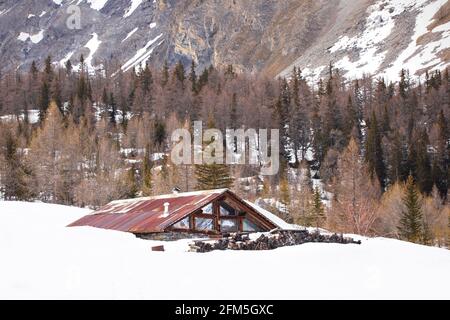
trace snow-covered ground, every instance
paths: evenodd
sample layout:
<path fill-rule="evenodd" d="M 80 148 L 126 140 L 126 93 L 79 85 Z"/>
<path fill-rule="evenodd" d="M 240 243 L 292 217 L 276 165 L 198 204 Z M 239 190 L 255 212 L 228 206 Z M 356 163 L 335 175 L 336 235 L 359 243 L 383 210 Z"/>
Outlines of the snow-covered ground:
<path fill-rule="evenodd" d="M 300 299 L 326 298 L 386 299 L 401 298 L 410 299 L 423 298 L 450 299 L 450 251 L 381 238 L 363 240 L 362 245 L 347 245 L 314 243 L 268 251 L 219 251 L 203 254 L 185 252 L 186 240 L 166 244 L 168 252 L 152 252 L 150 248 L 161 242 L 140 240 L 129 234 L 85 227 L 65 228 L 67 224 L 89 212 L 85 209 L 37 203 L 0 202 L 0 299 L 24 298 L 29 299 L 96 299 L 100 298 L 123 299 Z M 230 277 L 230 270 L 237 271 Z"/>

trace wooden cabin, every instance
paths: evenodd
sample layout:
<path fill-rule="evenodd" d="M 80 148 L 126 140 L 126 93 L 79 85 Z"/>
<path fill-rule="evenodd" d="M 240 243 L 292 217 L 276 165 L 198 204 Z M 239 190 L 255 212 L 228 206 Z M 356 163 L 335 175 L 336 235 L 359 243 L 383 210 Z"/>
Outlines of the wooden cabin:
<path fill-rule="evenodd" d="M 175 192 L 171 194 L 151 197 L 114 201 L 69 225 L 69 227 L 82 226 L 87 226 L 133 233 L 139 237 L 151 239 L 175 239 L 202 236 L 220 236 L 225 233 L 238 232 L 265 232 L 276 228 L 285 229 L 291 227 L 280 218 L 253 204 L 240 198 L 228 189 L 213 190 L 182 193 Z"/>

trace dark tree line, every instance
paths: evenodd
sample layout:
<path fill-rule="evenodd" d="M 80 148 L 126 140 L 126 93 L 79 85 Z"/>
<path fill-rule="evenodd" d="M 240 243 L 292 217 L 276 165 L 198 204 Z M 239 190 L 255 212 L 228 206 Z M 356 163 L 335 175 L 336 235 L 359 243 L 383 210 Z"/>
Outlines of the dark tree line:
<path fill-rule="evenodd" d="M 448 199 L 450 151 L 448 120 L 450 116 L 450 79 L 448 69 L 427 72 L 424 81 L 413 80 L 404 69 L 396 83 L 370 77 L 348 82 L 330 65 L 328 76 L 313 85 L 303 77 L 300 69 L 295 68 L 289 78 L 270 79 L 258 74 L 253 75 L 236 73 L 231 65 L 222 70 L 211 67 L 199 71 L 194 62 L 186 68 L 180 63 L 170 67 L 166 63 L 160 68 L 147 65 L 141 70 L 122 71 L 112 63 L 106 64 L 104 72 L 89 74 L 82 56 L 77 63 L 68 61 L 64 67 L 56 67 L 49 56 L 41 65 L 33 63 L 28 73 L 9 73 L 0 76 L 0 115 L 9 115 L 0 122 L 1 169 L 0 176 L 1 195 L 7 199 L 37 199 L 68 204 L 98 206 L 111 199 L 166 192 L 175 184 L 188 191 L 202 185 L 214 187 L 214 181 L 226 181 L 225 185 L 237 188 L 236 180 L 257 176 L 259 169 L 249 165 L 232 168 L 225 166 L 215 168 L 188 166 L 174 167 L 166 155 L 155 159 L 154 154 L 166 154 L 171 150 L 169 141 L 172 130 L 182 127 L 192 129 L 192 121 L 211 119 L 218 129 L 233 128 L 280 128 L 280 143 L 281 170 L 279 174 L 262 182 L 263 189 L 255 192 L 287 193 L 288 170 L 299 168 L 306 162 L 316 178 L 321 178 L 325 188 L 334 184 L 340 158 L 352 140 L 357 144 L 357 156 L 367 167 L 367 178 L 379 185 L 383 193 L 397 183 L 405 183 L 410 174 L 422 196 L 430 196 L 435 188 L 444 204 Z M 51 185 L 42 186 L 45 182 L 39 173 L 44 165 L 55 174 Z M 94 199 L 85 191 L 103 187 L 109 192 Z M 212 177 L 213 172 L 220 172 L 220 176 Z"/>

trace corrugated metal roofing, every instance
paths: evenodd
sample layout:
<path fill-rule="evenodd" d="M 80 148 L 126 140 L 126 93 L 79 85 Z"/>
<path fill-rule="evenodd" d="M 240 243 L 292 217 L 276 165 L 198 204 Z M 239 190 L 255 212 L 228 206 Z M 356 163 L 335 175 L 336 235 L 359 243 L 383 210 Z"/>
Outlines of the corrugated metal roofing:
<path fill-rule="evenodd" d="M 93 214 L 85 216 L 69 225 L 69 227 L 80 226 L 89 226 L 120 231 L 136 233 L 145 233 L 162 232 L 168 227 L 184 218 L 195 211 L 205 206 L 212 201 L 221 196 L 228 190 L 226 189 L 219 189 L 217 190 L 183 193 L 134 199 L 113 201 L 94 212 Z M 169 203 L 169 213 L 166 217 L 164 213 L 164 203 Z"/>

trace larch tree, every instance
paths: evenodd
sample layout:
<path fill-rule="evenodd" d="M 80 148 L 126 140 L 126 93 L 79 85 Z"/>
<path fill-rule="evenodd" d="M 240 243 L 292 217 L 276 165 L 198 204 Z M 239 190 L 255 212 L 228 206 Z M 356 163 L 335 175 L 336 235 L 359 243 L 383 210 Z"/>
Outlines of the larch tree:
<path fill-rule="evenodd" d="M 334 186 L 335 193 L 329 218 L 330 227 L 342 232 L 348 232 L 366 235 L 372 233 L 372 227 L 377 217 L 377 208 L 380 195 L 380 188 L 376 180 L 371 179 L 367 179 L 368 175 L 367 167 L 362 160 L 360 155 L 360 151 L 355 140 L 352 137 L 349 144 L 340 157 L 338 163 L 338 171 Z"/>
<path fill-rule="evenodd" d="M 60 176 L 61 164 L 64 159 L 61 151 L 64 143 L 64 125 L 61 114 L 54 102 L 51 102 L 46 113 L 46 116 L 42 124 L 41 128 L 38 128 L 32 139 L 30 146 L 29 163 L 34 169 L 34 176 L 36 180 L 36 188 L 35 192 L 42 200 L 54 203 L 58 203 L 58 192 Z"/>

